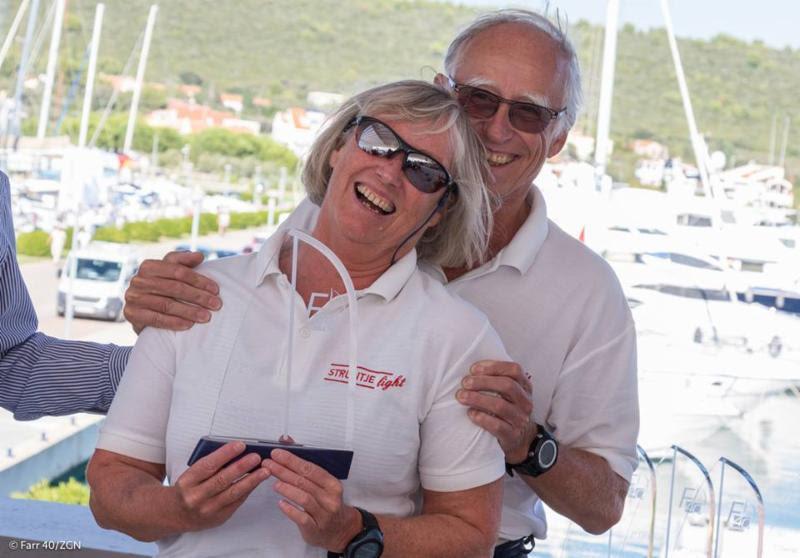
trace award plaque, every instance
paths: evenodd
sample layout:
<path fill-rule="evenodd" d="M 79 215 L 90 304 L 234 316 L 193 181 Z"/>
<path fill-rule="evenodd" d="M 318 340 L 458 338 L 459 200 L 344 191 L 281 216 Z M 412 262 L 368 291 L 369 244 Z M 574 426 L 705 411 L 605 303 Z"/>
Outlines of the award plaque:
<path fill-rule="evenodd" d="M 242 455 L 257 453 L 264 459 L 269 458 L 273 449 L 283 449 L 324 469 L 336 478 L 342 480 L 348 477 L 350 466 L 352 462 L 353 452 L 349 450 L 343 450 L 313 447 L 276 441 L 251 439 L 242 439 L 220 436 L 204 436 L 198 442 L 188 462 L 190 466 L 198 460 L 218 449 L 227 443 L 240 440 L 246 444 L 246 448 Z"/>
<path fill-rule="evenodd" d="M 304 232 L 293 229 L 286 234 L 292 240 L 291 263 L 291 285 L 293 294 L 297 293 L 298 248 L 300 241 L 320 253 L 335 269 L 347 296 L 349 329 L 348 338 L 349 367 L 347 396 L 343 398 L 345 418 L 343 448 L 322 447 L 295 442 L 290 432 L 292 393 L 292 355 L 294 351 L 295 309 L 296 300 L 290 298 L 287 311 L 288 317 L 288 336 L 286 348 L 283 384 L 281 434 L 278 440 L 271 439 L 275 435 L 263 437 L 250 435 L 237 436 L 235 432 L 228 431 L 223 435 L 214 432 L 216 409 L 211 421 L 211 433 L 199 439 L 188 461 L 189 466 L 229 442 L 240 441 L 246 443 L 246 450 L 238 458 L 255 452 L 264 459 L 269 458 L 273 449 L 283 449 L 322 468 L 338 479 L 347 479 L 353 458 L 352 444 L 355 419 L 354 415 L 355 381 L 357 374 L 357 312 L 355 288 L 345 267 L 334 253 L 321 242 Z M 315 310 L 314 303 L 317 293 L 312 293 L 308 308 L 309 314 Z M 330 292 L 336 291 L 332 286 Z"/>

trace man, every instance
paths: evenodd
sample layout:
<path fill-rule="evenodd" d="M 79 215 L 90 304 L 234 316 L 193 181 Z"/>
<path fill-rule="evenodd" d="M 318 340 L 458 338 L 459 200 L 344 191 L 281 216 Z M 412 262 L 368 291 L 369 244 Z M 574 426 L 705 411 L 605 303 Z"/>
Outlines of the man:
<path fill-rule="evenodd" d="M 8 178 L 0 172 L 0 406 L 14 413 L 15 419 L 30 420 L 45 415 L 61 415 L 84 411 L 107 411 L 128 359 L 130 348 L 92 343 L 60 340 L 37 332 L 37 318 L 17 263 Z"/>

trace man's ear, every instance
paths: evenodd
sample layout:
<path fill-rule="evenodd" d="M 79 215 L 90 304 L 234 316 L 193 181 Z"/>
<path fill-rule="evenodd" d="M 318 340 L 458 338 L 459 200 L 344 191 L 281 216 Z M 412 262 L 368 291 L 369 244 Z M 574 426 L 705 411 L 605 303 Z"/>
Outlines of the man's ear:
<path fill-rule="evenodd" d="M 567 140 L 569 130 L 562 131 L 558 137 L 556 137 L 555 141 L 551 144 L 547 155 L 549 159 L 557 155 L 563 148 Z"/>
<path fill-rule="evenodd" d="M 434 78 L 434 84 L 443 88 L 447 88 L 448 84 L 448 82 L 447 77 L 443 74 L 438 72 Z"/>

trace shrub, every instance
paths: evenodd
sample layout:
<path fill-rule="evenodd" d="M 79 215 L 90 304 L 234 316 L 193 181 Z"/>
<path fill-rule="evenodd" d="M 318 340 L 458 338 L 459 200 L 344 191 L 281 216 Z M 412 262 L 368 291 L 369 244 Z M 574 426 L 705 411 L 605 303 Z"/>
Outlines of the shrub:
<path fill-rule="evenodd" d="M 18 492 L 12 493 L 12 498 L 46 501 L 87 506 L 89 502 L 89 487 L 82 483 L 71 477 L 67 482 L 61 482 L 56 486 L 51 486 L 47 480 L 42 480 L 34 485 L 26 492 Z"/>
<path fill-rule="evenodd" d="M 95 232 L 93 236 L 93 240 L 120 243 L 128 243 L 130 239 L 128 233 L 123 229 L 119 229 L 115 227 L 100 227 Z"/>
<path fill-rule="evenodd" d="M 40 230 L 36 230 L 29 233 L 23 233 L 18 236 L 17 241 L 17 252 L 24 255 L 40 257 L 46 257 L 50 256 L 50 245 L 49 234 Z"/>
<path fill-rule="evenodd" d="M 185 234 L 189 234 L 191 231 L 191 218 L 163 218 L 155 221 L 153 224 L 161 235 L 162 236 L 170 238 L 179 238 Z"/>
<path fill-rule="evenodd" d="M 129 222 L 124 225 L 123 230 L 131 241 L 157 242 L 160 238 L 160 234 L 158 228 L 153 223 L 143 222 Z"/>

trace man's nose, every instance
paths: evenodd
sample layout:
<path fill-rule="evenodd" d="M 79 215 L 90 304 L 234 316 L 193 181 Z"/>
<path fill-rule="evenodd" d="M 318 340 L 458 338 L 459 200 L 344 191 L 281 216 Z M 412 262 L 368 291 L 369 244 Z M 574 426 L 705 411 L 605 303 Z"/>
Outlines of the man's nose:
<path fill-rule="evenodd" d="M 514 131 L 509 119 L 509 113 L 510 107 L 505 103 L 501 103 L 493 116 L 485 120 L 483 124 L 483 128 L 484 134 L 489 143 L 503 143 L 511 139 Z"/>

